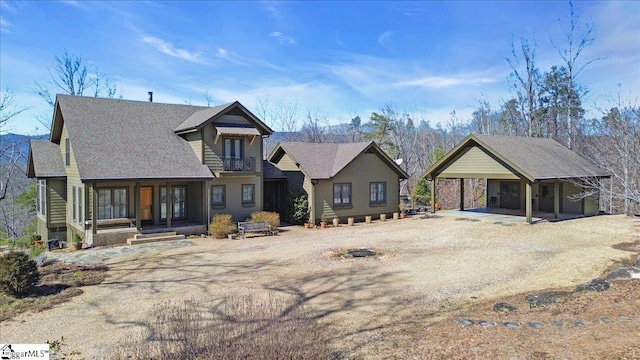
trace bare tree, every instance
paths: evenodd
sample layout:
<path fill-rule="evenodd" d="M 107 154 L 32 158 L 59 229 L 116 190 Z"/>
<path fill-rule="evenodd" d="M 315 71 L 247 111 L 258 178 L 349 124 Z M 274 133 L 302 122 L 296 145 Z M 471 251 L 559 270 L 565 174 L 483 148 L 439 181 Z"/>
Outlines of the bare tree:
<path fill-rule="evenodd" d="M 536 113 L 540 88 L 540 74 L 535 62 L 535 43 L 532 47 L 526 39 L 521 38 L 520 43 L 521 56 L 512 39 L 511 41 L 511 58 L 506 59 L 512 71 L 510 77 L 512 82 L 511 86 L 516 98 L 518 110 L 521 116 L 520 120 L 524 125 L 527 130 L 527 135 L 531 137 L 536 136 L 540 136 L 540 125 L 538 120 L 535 115 Z"/>
<path fill-rule="evenodd" d="M 257 98 L 257 113 L 260 118 L 276 131 L 291 133 L 298 131 L 298 119 L 300 115 L 300 108 L 296 100 L 287 102 L 283 101 L 272 102 L 268 96 Z"/>
<path fill-rule="evenodd" d="M 103 97 L 114 98 L 117 94 L 117 87 L 115 83 L 110 82 L 108 76 L 100 72 L 96 66 L 87 65 L 81 57 L 69 53 L 65 50 L 61 56 L 54 56 L 53 68 L 49 68 L 49 79 L 43 84 L 35 82 L 37 89 L 34 91 L 53 108 L 55 101 L 55 93 L 61 93 L 76 96 L 80 96 L 84 95 L 86 91 L 91 91 L 91 95 L 95 97 Z M 46 117 L 38 119 L 46 129 L 50 129 L 50 124 Z"/>
<path fill-rule="evenodd" d="M 579 23 L 580 17 L 575 11 L 572 0 L 569 3 L 570 11 L 568 24 L 563 25 L 562 20 L 559 21 L 565 37 L 566 45 L 562 48 L 553 43 L 555 48 L 557 49 L 566 69 L 568 86 L 568 98 L 572 99 L 575 97 L 580 98 L 586 94 L 586 90 L 582 88 L 574 86 L 576 77 L 589 65 L 595 61 L 602 59 L 600 58 L 594 58 L 581 63 L 580 58 L 585 48 L 592 44 L 594 39 L 592 34 L 593 30 L 593 23 L 585 23 L 584 27 Z M 580 116 L 571 105 L 567 109 L 567 145 L 571 150 L 574 146 L 576 123 Z"/>
<path fill-rule="evenodd" d="M 18 150 L 18 144 L 5 142 L 1 136 L 0 137 L 0 167 L 2 170 L 0 173 L 0 201 L 4 200 L 7 196 L 7 192 L 12 177 L 16 172 L 20 171 L 19 167 L 16 165 L 19 160 L 21 155 Z M 0 136 L 5 132 L 8 125 L 17 115 L 27 110 L 26 108 L 18 108 L 15 104 L 15 98 L 13 93 L 7 87 L 0 95 Z"/>

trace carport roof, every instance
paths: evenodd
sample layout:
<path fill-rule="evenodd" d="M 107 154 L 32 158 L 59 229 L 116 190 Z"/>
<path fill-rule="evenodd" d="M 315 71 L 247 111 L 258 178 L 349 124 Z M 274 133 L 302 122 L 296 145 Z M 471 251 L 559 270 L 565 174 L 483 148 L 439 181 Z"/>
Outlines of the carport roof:
<path fill-rule="evenodd" d="M 436 177 L 446 169 L 454 158 L 470 147 L 478 147 L 490 156 L 510 170 L 519 177 L 531 181 L 550 179 L 565 179 L 591 177 L 610 177 L 611 175 L 552 139 L 543 138 L 470 134 L 454 148 L 425 172 L 421 177 L 430 179 Z"/>

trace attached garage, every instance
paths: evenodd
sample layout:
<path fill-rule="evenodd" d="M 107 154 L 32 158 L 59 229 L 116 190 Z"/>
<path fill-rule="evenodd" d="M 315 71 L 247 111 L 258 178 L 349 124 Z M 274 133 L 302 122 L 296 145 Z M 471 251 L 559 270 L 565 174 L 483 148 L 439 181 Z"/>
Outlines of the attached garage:
<path fill-rule="evenodd" d="M 588 215 L 596 215 L 599 210 L 599 195 L 579 196 L 583 191 L 579 185 L 586 178 L 602 180 L 611 176 L 552 139 L 508 136 L 479 135 L 472 133 L 421 176 L 431 182 L 431 196 L 432 210 L 436 211 L 437 196 L 436 179 L 486 179 L 486 208 L 524 210 L 527 223 L 531 223 L 533 211 L 553 213 L 557 219 L 561 213 Z M 460 210 L 464 210 L 464 181 L 460 181 Z"/>

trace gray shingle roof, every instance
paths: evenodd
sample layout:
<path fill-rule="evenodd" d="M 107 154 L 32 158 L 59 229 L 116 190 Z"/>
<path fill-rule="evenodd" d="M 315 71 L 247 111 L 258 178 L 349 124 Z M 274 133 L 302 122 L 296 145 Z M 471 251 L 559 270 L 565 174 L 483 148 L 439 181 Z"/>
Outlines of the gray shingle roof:
<path fill-rule="evenodd" d="M 206 108 L 193 106 L 73 96 L 58 95 L 57 100 L 62 116 L 68 130 L 72 148 L 78 165 L 80 176 L 83 180 L 118 179 L 167 179 L 212 178 L 211 172 L 205 165 L 201 164 L 194 151 L 186 141 L 174 133 L 174 129 L 192 114 Z"/>
<path fill-rule="evenodd" d="M 390 167 L 403 179 L 409 176 L 401 169 L 373 142 L 345 143 L 313 143 L 291 142 L 280 142 L 268 158 L 273 159 L 281 149 L 294 159 L 299 165 L 302 171 L 312 179 L 328 179 L 333 177 L 350 163 L 360 154 L 370 149 L 374 151 L 387 162 Z"/>
<path fill-rule="evenodd" d="M 209 119 L 219 114 L 233 103 L 228 103 L 218 106 L 205 108 L 200 110 L 196 111 L 192 114 L 175 128 L 175 131 L 178 132 L 186 130 L 195 128 Z"/>
<path fill-rule="evenodd" d="M 202 108 L 192 114 L 173 129 L 178 133 L 191 131 L 199 129 L 218 118 L 218 117 L 228 113 L 235 115 L 241 115 L 248 119 L 253 124 L 260 134 L 265 135 L 269 135 L 273 133 L 273 130 L 271 129 L 240 103 L 237 101 L 213 107 Z"/>
<path fill-rule="evenodd" d="M 66 177 L 65 167 L 63 162 L 61 150 L 59 145 L 47 140 L 30 140 L 30 166 L 33 165 L 33 169 L 29 169 L 30 177 L 46 178 L 49 177 Z"/>
<path fill-rule="evenodd" d="M 286 175 L 278 168 L 272 163 L 267 160 L 263 160 L 263 175 L 264 179 L 286 179 Z"/>
<path fill-rule="evenodd" d="M 430 168 L 422 177 L 429 177 L 435 172 L 439 172 L 444 165 L 458 153 L 468 146 L 477 144 L 504 161 L 517 170 L 530 181 L 548 179 L 563 179 L 589 177 L 595 176 L 606 177 L 611 175 L 600 169 L 574 152 L 552 139 L 546 138 L 540 138 L 473 134 L 468 136 L 441 160 Z"/>

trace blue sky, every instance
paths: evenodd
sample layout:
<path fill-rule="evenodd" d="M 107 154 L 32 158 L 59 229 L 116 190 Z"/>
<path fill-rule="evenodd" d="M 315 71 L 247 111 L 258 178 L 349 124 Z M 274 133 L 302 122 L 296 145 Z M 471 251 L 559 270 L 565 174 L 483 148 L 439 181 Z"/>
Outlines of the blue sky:
<path fill-rule="evenodd" d="M 125 99 L 147 100 L 147 91 L 154 91 L 155 102 L 206 104 L 203 92 L 211 93 L 216 104 L 238 100 L 257 113 L 258 99 L 268 99 L 271 104 L 298 104 L 301 122 L 308 110 L 325 118 L 331 123 L 347 122 L 357 114 L 364 119 L 387 103 L 420 116 L 434 124 L 447 121 L 454 109 L 461 120 L 466 120 L 481 100 L 487 100 L 495 109 L 511 97 L 508 87 L 510 40 L 524 37 L 537 44 L 537 64 L 543 71 L 561 61 L 551 41 L 564 46 L 560 20 L 568 17 L 569 3 L 565 1 L 505 1 L 387 2 L 383 1 L 229 2 L 182 2 L 4 1 L 0 2 L 0 85 L 14 92 L 18 106 L 30 107 L 4 131 L 32 134 L 39 125 L 35 116 L 51 117 L 51 109 L 34 93 L 35 81 L 45 83 L 54 57 L 65 50 L 96 66 L 116 83 Z M 583 53 L 583 60 L 603 58 L 589 66 L 576 80 L 591 89 L 585 104 L 591 116 L 598 116 L 593 103 L 601 104 L 621 88 L 624 96 L 640 97 L 640 1 L 578 1 L 574 4 L 582 23 L 593 22 L 595 42 Z"/>

